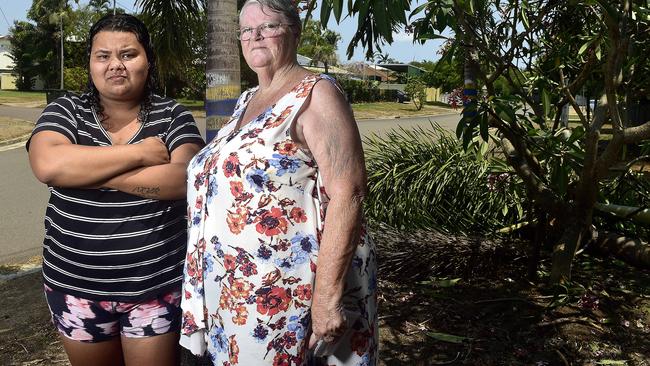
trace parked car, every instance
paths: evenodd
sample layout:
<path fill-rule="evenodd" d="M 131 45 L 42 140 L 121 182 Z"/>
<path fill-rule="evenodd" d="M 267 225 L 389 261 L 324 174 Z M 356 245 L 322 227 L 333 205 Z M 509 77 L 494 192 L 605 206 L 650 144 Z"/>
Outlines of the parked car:
<path fill-rule="evenodd" d="M 409 102 L 410 100 L 410 96 L 406 93 L 404 91 L 398 90 L 396 92 L 396 102 L 401 103 Z"/>

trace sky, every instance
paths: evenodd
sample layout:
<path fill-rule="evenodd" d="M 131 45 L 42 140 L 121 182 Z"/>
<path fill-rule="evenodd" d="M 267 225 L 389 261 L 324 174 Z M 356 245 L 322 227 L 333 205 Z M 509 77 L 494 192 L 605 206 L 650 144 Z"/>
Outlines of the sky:
<path fill-rule="evenodd" d="M 387 45 L 382 48 L 383 53 L 388 53 L 390 57 L 400 62 L 407 63 L 414 61 L 432 60 L 436 60 L 440 57 L 437 53 L 441 43 L 440 41 L 428 41 L 423 45 L 412 42 L 412 37 L 404 32 L 401 32 L 394 35 L 394 41 L 392 45 Z M 328 25 L 329 29 L 339 33 L 343 39 L 339 42 L 337 52 L 339 60 L 343 63 L 363 60 L 365 52 L 360 46 L 356 49 L 353 58 L 349 61 L 347 60 L 346 51 L 348 44 L 356 29 L 356 19 L 342 19 L 341 24 L 337 24 L 332 15 Z M 10 27 L 15 20 L 26 20 L 26 15 L 28 10 L 32 3 L 32 0 L 0 0 L 0 35 L 7 35 Z M 117 6 L 124 8 L 128 12 L 136 12 L 138 9 L 134 6 L 135 0 L 117 0 Z M 314 13 L 317 17 L 319 13 L 317 9 Z"/>

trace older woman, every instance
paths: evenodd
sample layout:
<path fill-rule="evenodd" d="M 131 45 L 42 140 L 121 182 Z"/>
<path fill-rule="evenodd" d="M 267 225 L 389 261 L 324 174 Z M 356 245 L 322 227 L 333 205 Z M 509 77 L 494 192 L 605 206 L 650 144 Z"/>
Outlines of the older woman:
<path fill-rule="evenodd" d="M 130 15 L 118 14 L 104 17 L 91 27 L 88 44 L 89 68 L 89 92 L 80 96 L 70 95 L 58 99 L 47 106 L 38 121 L 28 144 L 30 162 L 35 176 L 49 186 L 51 194 L 46 213 L 43 270 L 46 297 L 52 316 L 72 365 L 175 365 L 178 361 L 178 332 L 180 328 L 180 293 L 186 240 L 185 199 L 187 162 L 204 145 L 191 113 L 174 101 L 154 94 L 155 59 L 148 32 L 142 22 Z"/>
<path fill-rule="evenodd" d="M 239 35 L 245 60 L 258 76 L 260 86 L 242 93 L 231 120 L 219 132 L 216 138 L 191 161 L 188 170 L 189 239 L 182 306 L 184 312 L 181 344 L 198 355 L 208 350 L 214 363 L 220 365 L 303 365 L 310 359 L 330 365 L 372 365 L 376 363 L 377 338 L 375 251 L 362 226 L 362 202 L 366 189 L 366 176 L 359 134 L 350 108 L 336 83 L 328 77 L 313 74 L 296 64 L 296 51 L 300 34 L 300 18 L 291 0 L 248 0 L 241 9 Z"/>

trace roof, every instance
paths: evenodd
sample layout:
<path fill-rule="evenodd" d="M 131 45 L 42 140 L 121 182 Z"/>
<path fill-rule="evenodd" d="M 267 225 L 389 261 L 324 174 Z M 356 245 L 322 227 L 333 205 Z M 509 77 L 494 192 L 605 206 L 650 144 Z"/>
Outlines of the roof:
<path fill-rule="evenodd" d="M 426 74 L 427 70 L 411 64 L 395 63 L 385 63 L 383 64 L 379 64 L 382 66 L 391 69 L 400 69 L 405 67 L 408 68 L 414 68 Z"/>
<path fill-rule="evenodd" d="M 328 73 L 332 74 L 351 75 L 352 73 L 346 70 L 333 66 L 328 66 Z M 324 68 L 322 67 L 311 67 L 307 66 L 306 69 L 317 73 L 324 73 Z"/>

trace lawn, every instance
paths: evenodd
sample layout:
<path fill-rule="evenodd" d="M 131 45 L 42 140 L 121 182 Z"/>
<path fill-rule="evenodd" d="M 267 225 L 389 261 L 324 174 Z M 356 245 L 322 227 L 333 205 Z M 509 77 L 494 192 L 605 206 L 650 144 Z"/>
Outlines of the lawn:
<path fill-rule="evenodd" d="M 46 92 L 32 91 L 29 92 L 25 91 L 0 90 L 0 104 L 41 104 L 44 106 L 46 102 Z"/>

